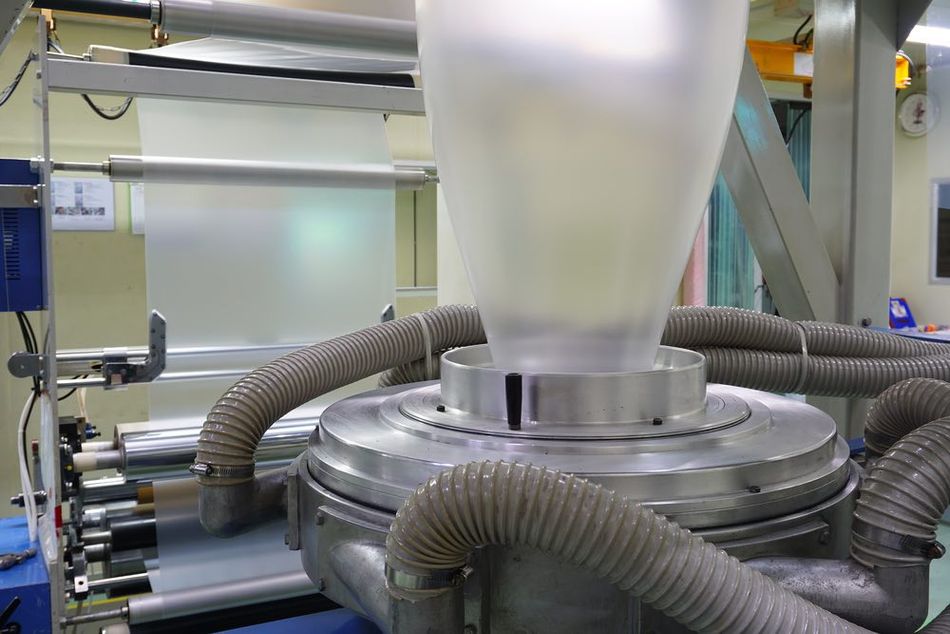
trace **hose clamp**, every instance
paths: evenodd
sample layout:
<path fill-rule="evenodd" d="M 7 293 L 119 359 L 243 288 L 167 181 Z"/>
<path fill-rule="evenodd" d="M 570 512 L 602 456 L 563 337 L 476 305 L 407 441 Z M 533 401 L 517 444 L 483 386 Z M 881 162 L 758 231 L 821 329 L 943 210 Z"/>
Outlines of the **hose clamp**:
<path fill-rule="evenodd" d="M 386 565 L 386 572 L 387 584 L 405 590 L 441 590 L 447 588 L 460 586 L 473 573 L 473 569 L 470 565 L 459 569 L 445 570 L 436 570 L 429 574 L 419 575 L 399 570 Z"/>
<path fill-rule="evenodd" d="M 425 371 L 426 380 L 433 380 L 436 378 L 433 360 L 433 347 L 432 336 L 429 325 L 424 313 L 417 313 L 413 315 L 420 323 L 422 332 L 425 350 Z"/>
<path fill-rule="evenodd" d="M 922 557 L 929 560 L 941 559 L 946 554 L 946 548 L 940 541 L 923 539 L 909 535 L 903 535 L 872 526 L 864 522 L 856 521 L 852 528 L 852 532 L 877 545 L 902 553 Z"/>
<path fill-rule="evenodd" d="M 804 326 L 799 322 L 792 322 L 798 327 L 799 331 L 801 346 L 801 352 L 802 356 L 801 363 L 800 374 L 798 383 L 792 393 L 801 393 L 805 386 L 807 378 L 808 364 L 807 333 Z"/>
<path fill-rule="evenodd" d="M 210 477 L 229 478 L 245 478 L 253 476 L 255 471 L 254 465 L 212 465 L 205 463 L 196 462 L 190 466 L 188 470 L 194 475 Z"/>

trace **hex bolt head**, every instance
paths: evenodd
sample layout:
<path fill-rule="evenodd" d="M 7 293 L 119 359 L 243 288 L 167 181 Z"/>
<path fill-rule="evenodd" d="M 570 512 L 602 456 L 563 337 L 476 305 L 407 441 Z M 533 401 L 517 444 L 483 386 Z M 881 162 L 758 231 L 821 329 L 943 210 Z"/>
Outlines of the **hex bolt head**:
<path fill-rule="evenodd" d="M 316 524 L 319 526 L 324 524 L 326 518 L 325 514 L 322 510 L 318 510 L 316 513 Z"/>

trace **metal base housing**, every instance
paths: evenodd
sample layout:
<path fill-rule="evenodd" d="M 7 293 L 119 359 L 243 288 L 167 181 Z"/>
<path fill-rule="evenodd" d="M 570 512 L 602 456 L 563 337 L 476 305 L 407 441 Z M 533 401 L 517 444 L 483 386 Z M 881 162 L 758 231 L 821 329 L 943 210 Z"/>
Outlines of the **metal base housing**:
<path fill-rule="evenodd" d="M 703 357 L 687 351 L 661 348 L 654 371 L 636 374 L 524 375 L 523 428 L 511 431 L 504 419 L 504 372 L 494 369 L 485 346 L 446 353 L 442 363 L 442 381 L 376 390 L 340 401 L 326 410 L 307 450 L 291 467 L 290 543 L 301 550 L 306 572 L 330 598 L 374 618 L 385 628 L 386 593 L 381 566 L 385 537 L 395 511 L 419 484 L 448 467 L 477 460 L 504 460 L 540 464 L 584 477 L 633 498 L 726 548 L 741 559 L 771 555 L 846 558 L 853 498 L 858 482 L 857 469 L 831 418 L 807 404 L 770 394 L 719 385 L 704 386 Z M 524 548 L 488 547 L 477 554 L 472 577 L 465 583 L 466 622 L 479 632 L 678 631 L 677 626 L 600 579 Z"/>

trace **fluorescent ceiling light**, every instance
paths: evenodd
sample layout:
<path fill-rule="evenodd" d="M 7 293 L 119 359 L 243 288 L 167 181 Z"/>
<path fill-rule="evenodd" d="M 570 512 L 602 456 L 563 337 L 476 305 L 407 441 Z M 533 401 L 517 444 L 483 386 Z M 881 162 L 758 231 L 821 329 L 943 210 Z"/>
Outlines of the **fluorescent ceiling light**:
<path fill-rule="evenodd" d="M 908 42 L 920 43 L 933 46 L 950 47 L 950 29 L 941 27 L 917 25 L 911 32 L 908 38 Z"/>

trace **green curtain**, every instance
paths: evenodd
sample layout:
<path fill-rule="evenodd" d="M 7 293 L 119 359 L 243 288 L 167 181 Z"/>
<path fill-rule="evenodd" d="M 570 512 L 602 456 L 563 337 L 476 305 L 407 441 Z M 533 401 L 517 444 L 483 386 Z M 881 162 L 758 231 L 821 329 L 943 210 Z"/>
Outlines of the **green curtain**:
<path fill-rule="evenodd" d="M 756 293 L 764 293 L 762 307 L 765 312 L 773 312 L 771 299 L 755 275 L 756 269 L 755 257 L 745 230 L 725 181 L 720 174 L 717 180 L 710 199 L 708 224 L 709 228 L 707 282 L 707 303 L 711 305 L 754 309 L 756 305 Z M 788 147 L 793 162 L 807 196 L 810 189 L 811 111 L 797 107 L 785 108 L 783 132 L 795 128 Z"/>

